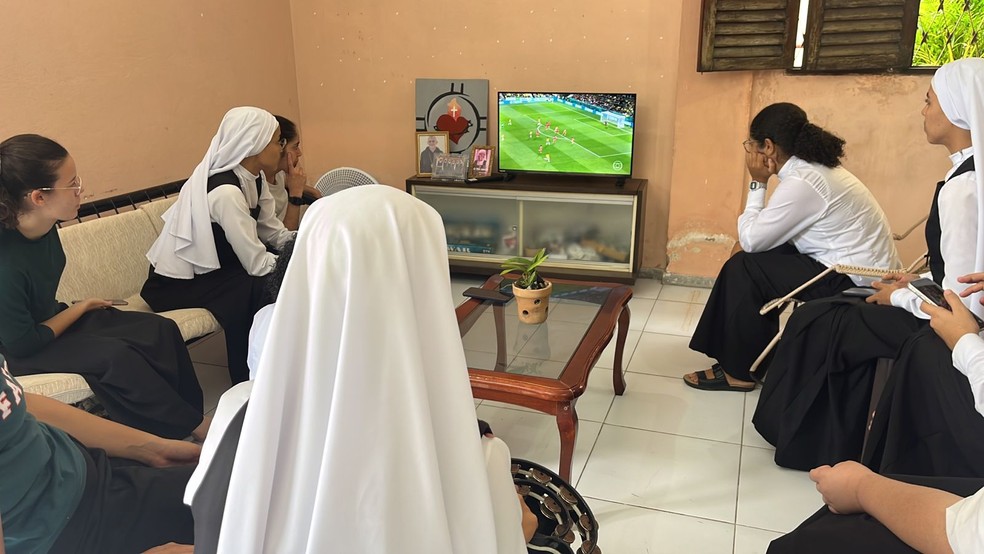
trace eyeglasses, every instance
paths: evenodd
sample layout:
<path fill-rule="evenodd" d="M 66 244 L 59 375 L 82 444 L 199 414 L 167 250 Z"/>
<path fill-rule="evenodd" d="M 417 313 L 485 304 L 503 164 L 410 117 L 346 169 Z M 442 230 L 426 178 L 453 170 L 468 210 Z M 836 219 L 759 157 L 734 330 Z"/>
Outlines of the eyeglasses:
<path fill-rule="evenodd" d="M 747 153 L 754 153 L 754 145 L 758 142 L 753 139 L 748 139 L 744 141 L 743 140 L 742 145 L 744 149 Z"/>
<path fill-rule="evenodd" d="M 51 192 L 63 190 L 73 190 L 76 197 L 80 196 L 83 189 L 83 184 L 82 179 L 79 175 L 75 179 L 76 184 L 71 186 L 63 187 L 45 187 L 34 189 L 35 190 L 47 192 Z"/>

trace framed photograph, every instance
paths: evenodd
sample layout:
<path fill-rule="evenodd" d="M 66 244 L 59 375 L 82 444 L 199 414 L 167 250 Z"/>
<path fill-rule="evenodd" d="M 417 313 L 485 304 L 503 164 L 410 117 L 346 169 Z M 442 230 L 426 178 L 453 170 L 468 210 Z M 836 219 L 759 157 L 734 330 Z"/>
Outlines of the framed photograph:
<path fill-rule="evenodd" d="M 469 160 L 464 154 L 452 154 L 440 154 L 435 158 L 431 178 L 434 179 L 462 181 L 466 178 L 468 172 Z"/>
<path fill-rule="evenodd" d="M 487 177 L 491 175 L 494 158 L 495 146 L 477 146 L 473 147 L 470 156 L 469 173 L 468 178 L 476 178 Z"/>
<path fill-rule="evenodd" d="M 445 131 L 443 132 L 416 132 L 415 151 L 417 155 L 417 176 L 431 176 L 434 170 L 434 162 L 439 155 L 449 152 L 449 133 Z"/>

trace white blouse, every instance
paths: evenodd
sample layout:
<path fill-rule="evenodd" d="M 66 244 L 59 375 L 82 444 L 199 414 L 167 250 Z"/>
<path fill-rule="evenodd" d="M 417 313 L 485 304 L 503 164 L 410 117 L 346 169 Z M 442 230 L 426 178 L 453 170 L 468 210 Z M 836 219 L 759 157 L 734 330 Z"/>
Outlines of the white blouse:
<path fill-rule="evenodd" d="M 228 241 L 244 269 L 252 276 L 264 276 L 274 269 L 277 256 L 266 249 L 266 244 L 278 249 L 297 234 L 286 229 L 274 212 L 274 200 L 265 181 L 257 199 L 255 180 L 258 178 L 240 165 L 232 170 L 240 180 L 240 187 L 231 184 L 218 186 L 207 195 L 211 220 L 221 226 Z M 260 208 L 259 218 L 255 221 L 250 215 L 249 210 L 258 204 Z"/>
<path fill-rule="evenodd" d="M 255 380 L 257 375 L 260 359 L 269 329 L 275 303 L 271 303 L 257 311 L 254 315 L 249 334 L 247 358 L 247 365 L 249 369 L 249 380 Z"/>
<path fill-rule="evenodd" d="M 955 278 L 975 272 L 975 263 L 978 219 L 977 208 L 977 185 L 974 171 L 970 171 L 953 178 L 941 189 L 938 197 L 941 231 L 940 252 L 945 264 L 945 271 L 942 288 L 960 292 L 967 286 L 958 282 Z M 894 306 L 903 308 L 921 319 L 930 319 L 920 308 L 921 300 L 913 293 L 907 289 L 900 289 L 892 292 L 891 301 Z M 973 146 L 949 156 L 953 165 L 946 175 L 947 179 L 969 157 L 973 155 Z M 982 315 L 981 306 L 970 297 L 963 301 L 975 314 Z M 925 277 L 932 278 L 928 273 Z"/>
<path fill-rule="evenodd" d="M 275 213 L 277 218 L 283 221 L 286 213 L 289 194 L 286 188 L 285 179 L 285 173 L 279 170 L 274 176 L 272 181 L 265 179 L 269 190 L 274 199 L 275 207 Z"/>
<path fill-rule="evenodd" d="M 946 525 L 948 540 L 955 554 L 984 553 L 984 488 L 975 494 L 952 505 L 946 510 Z M 970 383 L 977 411 L 984 416 L 984 339 L 975 334 L 968 333 L 959 339 L 953 350 L 953 365 L 966 376 Z"/>
<path fill-rule="evenodd" d="M 789 242 L 800 252 L 827 266 L 842 264 L 888 269 L 902 267 L 892 236 L 888 219 L 868 189 L 852 174 L 842 167 L 829 168 L 817 163 L 809 163 L 794 156 L 789 159 L 778 172 L 779 184 L 766 205 L 766 191 L 762 189 L 748 192 L 745 210 L 738 219 L 739 242 L 745 252 L 762 252 Z M 852 276 L 857 285 L 865 283 L 868 279 Z"/>

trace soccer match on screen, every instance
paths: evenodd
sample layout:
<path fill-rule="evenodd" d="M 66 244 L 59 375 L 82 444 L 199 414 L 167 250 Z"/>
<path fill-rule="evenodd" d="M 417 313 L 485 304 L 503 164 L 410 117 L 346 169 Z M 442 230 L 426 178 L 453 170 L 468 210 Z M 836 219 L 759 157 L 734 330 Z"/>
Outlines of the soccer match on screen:
<path fill-rule="evenodd" d="M 499 169 L 504 172 L 515 171 L 627 176 L 631 175 L 635 105 L 635 94 L 536 93 L 500 92 L 498 96 L 499 130 Z"/>

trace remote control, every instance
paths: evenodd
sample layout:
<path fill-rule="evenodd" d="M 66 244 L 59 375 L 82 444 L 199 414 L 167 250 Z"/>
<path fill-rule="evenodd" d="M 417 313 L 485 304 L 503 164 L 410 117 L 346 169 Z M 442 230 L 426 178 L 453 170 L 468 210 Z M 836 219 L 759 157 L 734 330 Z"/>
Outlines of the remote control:
<path fill-rule="evenodd" d="M 508 301 L 510 297 L 505 295 L 494 289 L 491 290 L 478 287 L 471 287 L 463 292 L 463 296 L 485 300 L 489 300 L 495 302 L 499 302 L 503 303 Z"/>

